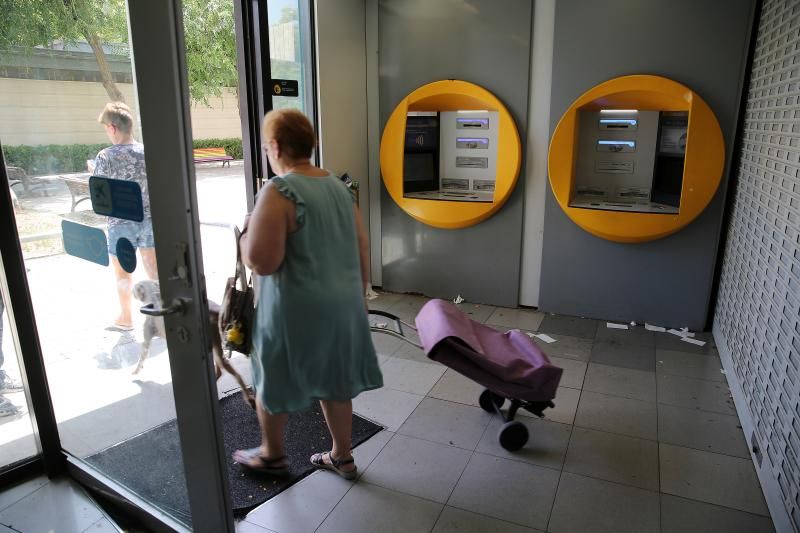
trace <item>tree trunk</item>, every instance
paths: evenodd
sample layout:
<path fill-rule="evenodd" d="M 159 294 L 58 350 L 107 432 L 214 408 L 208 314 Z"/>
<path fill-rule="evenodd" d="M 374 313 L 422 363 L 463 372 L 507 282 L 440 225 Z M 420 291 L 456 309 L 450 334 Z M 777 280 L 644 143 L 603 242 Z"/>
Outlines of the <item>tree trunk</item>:
<path fill-rule="evenodd" d="M 103 85 L 111 101 L 118 102 L 125 102 L 124 95 L 117 87 L 114 81 L 99 38 L 91 29 L 84 27 L 81 31 L 92 49 L 99 67 L 99 71 L 101 75 Z"/>

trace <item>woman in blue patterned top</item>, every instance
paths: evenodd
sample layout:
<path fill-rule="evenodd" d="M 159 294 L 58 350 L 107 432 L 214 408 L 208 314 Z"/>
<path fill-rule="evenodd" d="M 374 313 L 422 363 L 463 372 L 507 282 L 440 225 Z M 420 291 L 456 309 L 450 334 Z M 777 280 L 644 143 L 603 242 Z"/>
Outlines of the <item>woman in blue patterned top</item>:
<path fill-rule="evenodd" d="M 147 276 L 153 280 L 157 279 L 156 261 L 143 146 L 133 138 L 133 117 L 130 108 L 122 102 L 111 102 L 106 105 L 98 120 L 104 127 L 107 135 L 113 145 L 100 151 L 94 162 L 93 175 L 114 179 L 138 182 L 141 189 L 144 219 L 140 222 L 112 217 L 108 217 L 108 248 L 115 275 L 120 305 L 120 314 L 108 330 L 129 331 L 133 330 L 131 311 L 132 274 L 123 269 L 117 257 L 117 242 L 124 237 L 139 251 Z"/>

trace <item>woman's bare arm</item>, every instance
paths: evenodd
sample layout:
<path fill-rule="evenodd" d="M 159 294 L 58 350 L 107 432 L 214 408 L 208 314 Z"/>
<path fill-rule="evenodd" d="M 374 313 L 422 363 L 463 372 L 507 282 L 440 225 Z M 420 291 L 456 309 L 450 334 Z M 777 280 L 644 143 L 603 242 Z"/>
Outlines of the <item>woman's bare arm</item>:
<path fill-rule="evenodd" d="M 240 241 L 242 259 L 245 265 L 259 275 L 268 275 L 277 271 L 284 259 L 286 238 L 289 228 L 288 220 L 290 215 L 294 213 L 294 204 L 280 193 L 274 185 L 268 184 L 259 196 L 255 207 L 245 225 Z"/>

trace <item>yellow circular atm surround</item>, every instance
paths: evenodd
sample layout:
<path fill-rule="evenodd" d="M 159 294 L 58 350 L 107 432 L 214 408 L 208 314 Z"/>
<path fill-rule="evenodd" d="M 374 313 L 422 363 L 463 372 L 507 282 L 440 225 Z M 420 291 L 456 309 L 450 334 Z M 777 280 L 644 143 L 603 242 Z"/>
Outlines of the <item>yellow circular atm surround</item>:
<path fill-rule="evenodd" d="M 725 152 L 724 141 L 718 121 L 708 105 L 695 93 L 683 85 L 663 77 L 648 75 L 631 75 L 613 79 L 598 85 L 580 96 L 563 115 L 555 129 L 549 149 L 548 166 L 550 184 L 558 203 L 572 221 L 585 230 L 603 239 L 631 243 L 653 240 L 667 236 L 685 227 L 705 209 L 712 199 L 721 181 Z M 628 109 L 662 111 L 688 111 L 688 124 L 682 189 L 678 214 L 642 213 L 588 209 L 569 206 L 573 190 L 577 155 L 575 148 L 578 136 L 578 110 L 596 111 L 601 109 Z"/>
<path fill-rule="evenodd" d="M 458 80 L 446 80 L 431 83 L 418 88 L 402 100 L 393 111 L 383 131 L 380 149 L 380 164 L 384 183 L 392 198 L 402 210 L 418 221 L 439 228 L 452 229 L 468 227 L 488 218 L 500 209 L 512 192 L 517 181 L 521 163 L 521 145 L 518 131 L 510 114 L 501 101 L 488 91 L 474 84 Z M 407 198 L 403 197 L 403 162 L 406 120 L 407 113 L 415 111 L 466 111 L 471 110 L 498 111 L 499 122 L 498 129 L 496 178 L 493 202 L 468 202 Z"/>

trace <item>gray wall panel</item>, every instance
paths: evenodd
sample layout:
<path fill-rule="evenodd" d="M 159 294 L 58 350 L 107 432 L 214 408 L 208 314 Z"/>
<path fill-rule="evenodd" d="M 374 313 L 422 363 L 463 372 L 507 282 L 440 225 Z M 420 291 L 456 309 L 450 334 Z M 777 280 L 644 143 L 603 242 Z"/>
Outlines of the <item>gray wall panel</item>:
<path fill-rule="evenodd" d="M 726 244 L 714 323 L 714 332 L 747 436 L 760 451 L 757 469 L 778 531 L 800 531 L 800 0 L 765 0 L 762 7 L 749 87 L 741 151 L 737 156 L 737 183 Z"/>
<path fill-rule="evenodd" d="M 626 0 L 559 0 L 556 4 L 556 16 L 551 107 L 551 134 L 564 112 L 581 93 L 606 80 L 627 74 L 654 74 L 674 79 L 699 93 L 717 115 L 726 141 L 726 166 L 720 191 L 704 213 L 685 229 L 669 237 L 643 244 L 620 244 L 593 237 L 570 221 L 559 207 L 549 189 L 546 207 L 540 308 L 554 312 L 605 319 L 646 321 L 663 325 L 701 329 L 705 326 L 718 244 L 727 171 L 731 155 L 753 9 L 754 0 L 731 0 L 723 5 L 713 0 L 640 0 L 633 2 Z"/>
<path fill-rule="evenodd" d="M 526 139 L 532 6 L 529 0 L 450 2 L 418 0 L 390 0 L 379 4 L 379 57 L 381 130 L 395 106 L 409 93 L 423 84 L 442 79 L 459 79 L 478 84 L 495 94 L 510 110 L 522 139 Z M 381 199 L 382 225 L 382 287 L 403 292 L 420 292 L 429 296 L 452 298 L 458 294 L 471 301 L 491 304 L 513 306 L 518 303 L 523 205 L 521 180 L 510 199 L 498 213 L 483 223 L 460 230 L 442 230 L 419 223 L 399 209 L 382 186 Z M 519 176 L 526 174 L 524 162 Z"/>

